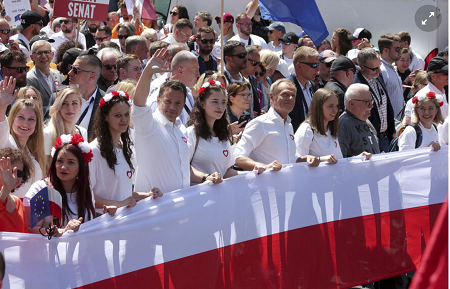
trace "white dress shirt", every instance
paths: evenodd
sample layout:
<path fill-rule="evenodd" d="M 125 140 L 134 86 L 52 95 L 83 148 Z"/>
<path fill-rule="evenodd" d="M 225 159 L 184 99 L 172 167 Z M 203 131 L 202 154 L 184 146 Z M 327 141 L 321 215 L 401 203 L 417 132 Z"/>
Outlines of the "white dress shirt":
<path fill-rule="evenodd" d="M 266 45 L 268 45 L 268 49 L 269 49 L 275 52 L 278 52 L 282 50 L 282 46 L 281 41 L 276 48 L 273 44 L 273 41 L 270 42 Z"/>
<path fill-rule="evenodd" d="M 95 98 L 97 93 L 98 87 L 97 87 L 93 94 L 92 94 L 88 100 L 84 100 L 86 99 L 82 98 L 82 104 L 80 113 L 78 118 L 77 121 L 78 123 L 78 120 L 82 115 L 84 113 L 85 109 L 88 109 L 87 113 L 85 115 L 79 125 L 87 130 L 89 128 L 89 124 L 91 117 L 92 111 L 94 106 Z"/>
<path fill-rule="evenodd" d="M 259 46 L 263 48 L 261 49 L 268 49 L 268 48 L 267 44 L 264 39 L 256 35 L 252 34 L 250 34 L 250 45 L 258 45 Z M 228 40 L 233 40 L 242 42 L 246 46 L 248 46 L 249 45 L 249 41 L 248 37 L 247 39 L 240 38 L 239 34 L 237 34 Z"/>
<path fill-rule="evenodd" d="M 186 129 L 178 117 L 175 124 L 162 115 L 158 108 L 153 115 L 150 106 L 139 107 L 132 104 L 132 118 L 135 128 L 135 144 L 137 165 L 135 191 L 144 192 L 148 192 L 154 187 L 158 187 L 163 193 L 167 193 L 176 190 L 190 186 L 190 145 L 187 138 Z"/>
<path fill-rule="evenodd" d="M 160 41 L 166 42 L 170 44 L 177 43 L 176 39 L 171 35 L 173 34 L 168 34 L 167 37 L 166 37 Z"/>
<path fill-rule="evenodd" d="M 68 39 L 64 34 L 62 30 L 54 34 L 50 37 L 50 39 L 54 39 L 56 41 L 53 43 L 51 43 L 51 46 L 57 50 L 60 45 L 64 42 L 69 41 L 76 41 L 76 29 L 74 29 L 75 31 L 75 35 L 74 39 Z M 84 51 L 86 48 L 86 41 L 85 36 L 81 33 L 79 33 L 78 43 L 79 42 L 82 46 Z"/>
<path fill-rule="evenodd" d="M 248 157 L 253 160 L 264 164 L 268 164 L 276 160 L 283 164 L 292 163 L 296 163 L 294 135 L 293 126 L 292 128 L 290 117 L 288 115 L 286 122 L 281 118 L 281 116 L 271 107 L 267 113 L 254 119 L 247 124 L 241 138 L 234 151 L 234 158 L 236 159 L 240 157 Z"/>

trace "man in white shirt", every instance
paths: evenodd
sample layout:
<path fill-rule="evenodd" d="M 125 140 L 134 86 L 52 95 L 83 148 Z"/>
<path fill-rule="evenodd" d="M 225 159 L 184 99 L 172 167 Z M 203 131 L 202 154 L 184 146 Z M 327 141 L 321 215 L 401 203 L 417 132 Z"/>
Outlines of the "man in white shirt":
<path fill-rule="evenodd" d="M 187 42 L 192 35 L 193 26 L 189 19 L 180 19 L 175 23 L 173 28 L 173 32 L 168 34 L 166 38 L 162 39 L 161 40 L 168 43 L 176 43 L 174 42 L 183 43 L 187 43 Z"/>
<path fill-rule="evenodd" d="M 396 34 L 400 39 L 400 43 L 403 48 L 407 48 L 411 51 L 412 55 L 412 59 L 410 64 L 409 69 L 413 72 L 418 69 L 419 69 L 423 70 L 425 66 L 425 62 L 424 60 L 418 53 L 411 49 L 410 44 L 411 46 L 411 37 L 408 31 L 401 31 Z"/>
<path fill-rule="evenodd" d="M 252 45 L 257 45 L 262 47 L 262 49 L 268 49 L 267 43 L 266 43 L 264 39 L 256 35 L 252 34 L 251 35 L 252 27 L 252 23 L 250 18 L 245 13 L 241 13 L 236 16 L 236 25 L 238 32 L 239 33 L 228 40 L 234 40 L 242 42 L 245 46 Z"/>
<path fill-rule="evenodd" d="M 63 42 L 68 41 L 76 41 L 77 33 L 76 27 L 77 23 L 76 19 L 68 18 L 62 18 L 60 22 L 61 22 L 61 31 L 52 35 L 50 38 L 56 40 L 54 41 L 56 42 L 52 43 L 52 47 L 57 50 L 58 48 Z M 79 33 L 78 40 L 78 42 L 82 45 L 83 49 L 86 49 L 86 41 L 85 36 L 81 33 Z"/>
<path fill-rule="evenodd" d="M 271 107 L 267 113 L 251 121 L 247 124 L 242 136 L 234 152 L 234 156 L 236 160 L 236 165 L 246 170 L 253 170 L 256 166 L 259 171 L 272 168 L 271 169 L 278 171 L 282 168 L 282 164 L 308 161 L 311 166 L 319 166 L 319 159 L 312 156 L 295 156 L 296 148 L 294 137 L 294 132 L 288 115 L 294 107 L 296 99 L 296 86 L 290 80 L 284 79 L 279 79 L 271 87 L 270 91 Z"/>
<path fill-rule="evenodd" d="M 443 96 L 443 100 L 444 104 L 440 108 L 443 117 L 446 118 L 448 115 L 448 105 L 447 98 L 445 93 L 444 86 L 448 85 L 448 62 L 446 59 L 439 57 L 435 57 L 431 59 L 427 68 L 427 73 L 428 85 L 421 90 L 428 91 L 432 91 Z"/>
<path fill-rule="evenodd" d="M 15 41 L 18 43 L 21 50 L 27 57 L 27 63 L 30 59 L 31 47 L 29 47 L 29 42 L 34 36 L 39 34 L 40 30 L 43 26 L 43 21 L 41 16 L 37 12 L 33 11 L 27 11 L 21 15 L 21 24 L 17 26 L 17 29 L 21 31 L 15 35 L 10 37 L 10 39 Z"/>
<path fill-rule="evenodd" d="M 190 147 L 184 126 L 179 118 L 184 106 L 186 97 L 186 87 L 180 80 L 170 80 L 161 85 L 157 100 L 158 108 L 153 114 L 150 107 L 146 105 L 149 88 L 148 82 L 152 80 L 152 74 L 166 70 L 162 68 L 169 57 L 168 49 L 161 49 L 155 53 L 146 66 L 136 88 L 132 110 L 132 117 L 135 128 L 135 142 L 137 166 L 135 190 L 140 191 L 156 186 L 165 193 L 184 188 L 189 187 L 191 182 L 200 183 L 208 180 L 216 184 L 222 181 L 220 174 L 216 172 L 210 175 L 198 171 L 190 166 Z M 195 62 L 198 62 L 194 55 Z"/>
<path fill-rule="evenodd" d="M 399 37 L 391 34 L 385 34 L 381 35 L 378 41 L 378 46 L 380 51 L 381 57 L 381 67 L 380 67 L 383 79 L 385 83 L 389 98 L 391 102 L 394 113 L 394 117 L 399 120 L 403 119 L 403 115 L 402 111 L 405 104 L 403 94 L 403 90 L 402 81 L 396 70 L 393 65 L 393 63 L 399 60 L 401 56 L 401 46 Z"/>
<path fill-rule="evenodd" d="M 265 30 L 268 30 L 268 37 L 271 42 L 268 43 L 268 48 L 273 51 L 276 52 L 280 52 L 282 49 L 281 41 L 279 39 L 283 37 L 286 33 L 286 30 L 284 24 L 280 22 L 273 22 L 267 27 L 265 27 Z"/>
<path fill-rule="evenodd" d="M 286 70 L 288 73 L 288 75 L 284 75 L 284 77 L 288 77 L 290 74 L 294 73 L 293 58 L 294 53 L 297 49 L 299 37 L 293 32 L 288 32 L 281 38 L 279 38 L 279 42 L 280 40 L 282 45 L 282 50 L 276 53 L 280 56 L 280 61 L 277 70 L 281 72 L 286 74 Z"/>

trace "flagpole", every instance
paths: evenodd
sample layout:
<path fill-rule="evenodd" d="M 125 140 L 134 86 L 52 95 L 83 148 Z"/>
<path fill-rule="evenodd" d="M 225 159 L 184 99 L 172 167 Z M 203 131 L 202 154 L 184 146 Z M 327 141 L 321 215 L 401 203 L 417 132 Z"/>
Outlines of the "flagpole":
<path fill-rule="evenodd" d="M 224 48 L 223 50 L 224 42 L 224 0 L 221 0 L 221 16 L 222 14 L 221 21 L 221 44 L 220 42 L 221 48 L 221 64 L 220 71 L 222 75 L 224 72 Z"/>
<path fill-rule="evenodd" d="M 77 19 L 77 32 L 75 46 L 76 48 L 78 45 L 79 40 L 80 26 L 80 20 L 82 19 Z"/>

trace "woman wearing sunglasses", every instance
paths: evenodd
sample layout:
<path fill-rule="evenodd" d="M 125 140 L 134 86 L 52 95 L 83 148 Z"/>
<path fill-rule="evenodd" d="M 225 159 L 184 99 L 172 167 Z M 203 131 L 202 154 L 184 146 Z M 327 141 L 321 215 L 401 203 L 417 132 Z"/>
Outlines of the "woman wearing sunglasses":
<path fill-rule="evenodd" d="M 44 149 L 47 160 L 47 164 L 50 164 L 51 159 L 51 149 L 56 139 L 63 134 L 80 134 L 85 139 L 87 139 L 87 130 L 80 126 L 76 125 L 76 122 L 81 111 L 82 97 L 80 92 L 77 87 L 66 87 L 57 92 L 57 97 L 54 103 L 50 108 L 50 121 L 44 129 Z"/>
<path fill-rule="evenodd" d="M 33 101 L 29 99 L 21 99 L 16 101 L 12 107 L 7 120 L 5 116 L 7 106 L 13 101 L 16 96 L 17 92 L 13 93 L 17 81 L 13 78 L 6 77 L 0 84 L 0 148 L 9 147 L 14 149 L 18 149 L 28 156 L 32 164 L 31 169 L 31 178 L 13 193 L 20 198 L 23 198 L 33 182 L 42 179 L 43 171 L 45 171 L 46 163 L 43 145 L 43 122 L 42 109 L 39 109 Z"/>
<path fill-rule="evenodd" d="M 159 38 L 163 37 L 163 36 L 173 32 L 173 27 L 176 22 L 181 19 L 189 19 L 189 17 L 188 12 L 186 7 L 182 5 L 175 5 L 170 12 L 170 23 L 165 24 L 163 28 L 159 31 Z"/>

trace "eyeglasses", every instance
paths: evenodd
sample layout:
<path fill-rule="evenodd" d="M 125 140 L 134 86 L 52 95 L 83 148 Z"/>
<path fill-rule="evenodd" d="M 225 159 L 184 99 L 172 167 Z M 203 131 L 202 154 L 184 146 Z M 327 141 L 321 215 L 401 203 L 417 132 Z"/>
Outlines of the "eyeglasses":
<path fill-rule="evenodd" d="M 250 61 L 254 67 L 255 66 L 262 64 L 260 63 L 262 62 L 255 61 L 249 58 L 248 57 L 248 61 Z"/>
<path fill-rule="evenodd" d="M 117 69 L 117 65 L 115 64 L 102 64 L 105 69 L 110 70 L 113 68 L 116 70 Z"/>
<path fill-rule="evenodd" d="M 311 68 L 315 68 L 314 69 L 318 67 L 319 65 L 319 63 L 313 63 L 303 62 L 299 62 L 305 64 L 311 67 Z"/>
<path fill-rule="evenodd" d="M 43 22 L 42 21 L 40 22 L 35 23 L 33 24 L 38 25 L 42 27 L 43 26 Z"/>
<path fill-rule="evenodd" d="M 19 73 L 28 72 L 30 68 L 27 66 L 23 67 L 7 67 L 5 68 L 12 69 L 13 69 L 17 71 L 17 73 Z"/>
<path fill-rule="evenodd" d="M 1 33 L 7 35 L 5 34 L 10 34 L 11 32 L 11 30 L 9 29 L 3 29 L 1 30 L 0 31 Z"/>
<path fill-rule="evenodd" d="M 238 23 L 240 22 L 236 23 L 242 25 L 246 27 L 254 25 L 250 22 L 244 23 Z"/>
<path fill-rule="evenodd" d="M 243 59 L 247 57 L 247 53 L 238 53 L 240 54 L 230 55 L 230 57 L 234 57 L 235 56 L 239 58 Z"/>
<path fill-rule="evenodd" d="M 109 37 L 111 36 L 106 36 L 108 37 L 94 37 L 95 40 L 98 41 L 102 42 Z"/>
<path fill-rule="evenodd" d="M 369 100 L 368 100 L 352 99 L 350 100 L 364 102 L 366 105 L 367 106 L 373 105 L 374 101 L 373 99 Z"/>
<path fill-rule="evenodd" d="M 403 48 L 404 47 L 400 46 L 394 49 L 396 52 L 400 52 Z M 393 47 L 392 46 L 392 48 L 393 48 Z"/>
<path fill-rule="evenodd" d="M 189 38 L 193 35 L 189 35 L 185 33 L 181 30 L 178 29 L 184 36 Z"/>
<path fill-rule="evenodd" d="M 25 176 L 25 172 L 22 170 L 16 170 L 17 174 L 18 179 L 19 178 L 23 178 Z"/>
<path fill-rule="evenodd" d="M 373 71 L 374 72 L 378 71 L 380 68 L 380 66 L 379 66 L 375 68 L 371 68 L 367 66 L 363 65 L 360 65 L 368 69 Z"/>
<path fill-rule="evenodd" d="M 215 40 L 216 39 L 202 39 L 200 40 L 202 44 L 207 44 L 209 41 L 210 44 L 214 44 Z"/>
<path fill-rule="evenodd" d="M 83 72 L 92 73 L 96 73 L 92 71 L 83 70 L 79 68 L 72 65 L 69 65 L 68 67 L 70 72 L 71 69 L 76 76 L 80 71 Z"/>
<path fill-rule="evenodd" d="M 255 76 L 256 76 L 260 75 L 258 76 L 263 77 L 265 73 L 261 72 L 257 73 L 259 72 L 255 72 Z"/>
<path fill-rule="evenodd" d="M 242 96 L 243 99 L 250 99 L 252 95 L 251 94 L 247 94 L 237 93 L 236 95 Z"/>
<path fill-rule="evenodd" d="M 445 71 L 436 71 L 432 73 L 435 74 L 440 74 L 441 73 L 445 75 L 446 77 L 448 74 L 448 70 L 447 72 Z"/>
<path fill-rule="evenodd" d="M 31 54 L 35 54 L 39 56 L 46 55 L 46 56 L 50 55 L 52 51 L 50 50 L 46 50 L 44 51 L 40 51 L 34 52 Z"/>
<path fill-rule="evenodd" d="M 129 36 L 130 35 L 118 35 L 118 39 L 127 39 Z"/>
<path fill-rule="evenodd" d="M 180 14 L 177 12 L 172 11 L 171 10 L 170 15 L 177 16 Z"/>
<path fill-rule="evenodd" d="M 332 64 L 332 62 L 326 63 L 323 61 L 321 61 L 322 64 L 326 64 L 324 65 L 328 68 L 331 68 Z"/>
<path fill-rule="evenodd" d="M 72 21 L 70 20 L 64 19 L 66 20 L 61 20 L 60 23 L 68 24 Z"/>
<path fill-rule="evenodd" d="M 269 30 L 268 33 L 268 34 L 272 34 L 274 31 L 273 30 Z"/>

